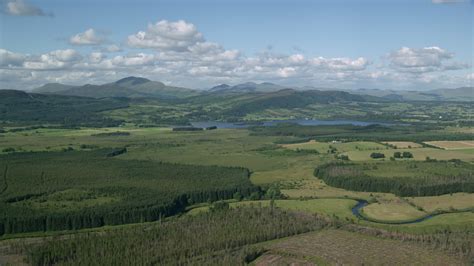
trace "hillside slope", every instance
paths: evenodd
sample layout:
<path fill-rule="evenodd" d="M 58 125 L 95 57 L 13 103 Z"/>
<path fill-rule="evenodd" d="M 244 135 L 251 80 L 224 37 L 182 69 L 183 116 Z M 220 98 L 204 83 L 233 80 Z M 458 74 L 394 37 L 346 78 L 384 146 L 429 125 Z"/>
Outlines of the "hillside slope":
<path fill-rule="evenodd" d="M 81 86 L 74 86 L 55 83 L 51 84 L 47 84 L 41 87 L 34 89 L 33 92 L 38 93 L 56 94 L 63 95 L 77 96 L 98 98 L 111 97 L 128 97 L 132 98 L 147 97 L 153 97 L 169 99 L 183 98 L 199 94 L 199 92 L 194 90 L 178 87 L 168 86 L 161 82 L 152 81 L 144 78 L 136 77 L 127 77 L 114 82 L 100 85 L 94 85 L 88 84 Z"/>
<path fill-rule="evenodd" d="M 25 123 L 32 124 L 40 124 L 45 123 L 58 124 L 72 126 L 107 126 L 118 125 L 120 121 L 109 119 L 99 113 L 103 111 L 128 107 L 128 99 L 97 99 L 73 96 L 53 95 L 29 93 L 23 91 L 9 90 L 0 90 L 0 121 L 8 123 L 21 124 Z"/>

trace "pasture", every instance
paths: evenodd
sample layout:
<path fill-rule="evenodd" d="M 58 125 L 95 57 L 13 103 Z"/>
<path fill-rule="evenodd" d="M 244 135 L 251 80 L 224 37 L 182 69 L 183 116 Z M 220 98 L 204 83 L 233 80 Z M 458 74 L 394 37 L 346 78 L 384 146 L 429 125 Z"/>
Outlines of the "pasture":
<path fill-rule="evenodd" d="M 445 230 L 450 232 L 471 233 L 473 229 L 474 219 L 474 212 L 462 212 L 460 213 L 449 213 L 437 215 L 433 217 L 418 223 L 407 224 L 399 225 L 392 225 L 375 223 L 363 221 L 360 223 L 372 227 L 379 228 L 390 231 L 397 232 L 402 232 L 419 235 L 420 234 L 431 234 Z"/>
<path fill-rule="evenodd" d="M 383 144 L 387 144 L 391 146 L 395 146 L 393 147 L 397 149 L 412 148 L 418 148 L 422 147 L 422 145 L 418 143 L 406 141 L 385 141 L 387 142 L 382 142 Z"/>
<path fill-rule="evenodd" d="M 469 162 L 474 162 L 474 153 L 469 150 L 444 150 L 432 148 L 413 148 L 409 149 L 391 149 L 379 150 L 376 152 L 385 154 L 385 160 L 389 160 L 389 158 L 393 156 L 395 152 L 409 152 L 413 154 L 413 159 L 408 159 L 411 160 L 424 161 L 428 157 L 432 159 L 441 160 L 445 160 L 458 159 L 463 160 Z M 351 161 L 366 161 L 371 160 L 370 155 L 373 151 L 358 151 L 354 150 L 343 153 L 343 154 L 348 156 Z"/>
<path fill-rule="evenodd" d="M 335 153 L 351 151 L 360 151 L 383 150 L 388 148 L 383 145 L 375 142 L 360 141 L 350 142 L 341 142 L 337 141 L 333 142 L 320 142 L 312 140 L 304 143 L 286 144 L 282 145 L 283 147 L 294 150 L 301 149 L 315 150 L 321 153 Z"/>
<path fill-rule="evenodd" d="M 474 149 L 474 141 L 472 140 L 466 140 L 464 141 L 432 141 L 424 142 L 427 144 L 438 147 L 444 149 L 449 150 L 468 149 Z"/>
<path fill-rule="evenodd" d="M 439 210 L 459 210 L 466 209 L 474 207 L 474 193 L 454 193 L 452 194 L 447 194 L 438 196 L 416 197 L 407 197 L 406 200 L 428 212 L 433 212 Z"/>
<path fill-rule="evenodd" d="M 362 213 L 369 218 L 380 221 L 386 221 L 390 222 L 412 220 L 423 217 L 427 215 L 426 213 L 417 209 L 408 203 L 401 200 L 395 200 L 397 201 L 381 202 L 373 203 L 366 206 L 362 209 Z"/>

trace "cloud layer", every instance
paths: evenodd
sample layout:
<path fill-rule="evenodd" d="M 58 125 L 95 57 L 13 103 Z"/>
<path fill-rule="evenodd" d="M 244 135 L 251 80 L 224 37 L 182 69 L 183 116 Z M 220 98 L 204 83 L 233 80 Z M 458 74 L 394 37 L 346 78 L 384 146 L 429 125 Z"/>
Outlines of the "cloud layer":
<path fill-rule="evenodd" d="M 364 86 L 387 88 L 420 88 L 469 85 L 472 80 L 472 74 L 446 75 L 448 71 L 469 70 L 469 64 L 456 61 L 453 53 L 437 46 L 412 48 L 402 47 L 378 58 L 367 58 L 362 56 L 354 58 L 344 57 L 308 57 L 302 53 L 288 54 L 278 54 L 269 49 L 254 55 L 246 55 L 236 49 L 227 49 L 218 43 L 207 41 L 194 24 L 181 20 L 173 22 L 161 20 L 134 34 L 128 36 L 121 47 L 106 41 L 105 37 L 92 28 L 71 37 L 68 41 L 74 45 L 92 45 L 92 52 L 80 53 L 74 49 L 56 50 L 38 55 L 22 54 L 0 48 L 0 87 L 5 88 L 32 88 L 48 82 L 61 82 L 74 84 L 110 82 L 124 76 L 138 75 L 178 85 L 192 87 L 209 87 L 219 83 L 235 83 L 249 81 L 270 81 L 290 85 L 306 85 L 342 88 L 353 88 Z"/>

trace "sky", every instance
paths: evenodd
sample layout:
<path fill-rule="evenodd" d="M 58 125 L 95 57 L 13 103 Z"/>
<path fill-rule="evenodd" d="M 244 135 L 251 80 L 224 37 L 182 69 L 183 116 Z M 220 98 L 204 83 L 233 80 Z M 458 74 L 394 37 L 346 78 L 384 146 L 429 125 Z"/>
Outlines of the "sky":
<path fill-rule="evenodd" d="M 271 82 L 287 86 L 308 86 L 341 89 L 370 88 L 400 90 L 423 90 L 472 86 L 474 80 L 473 3 L 469 0 L 275 0 L 166 0 L 115 0 L 0 0 L 0 89 L 18 89 L 29 90 L 47 83 L 82 84 L 100 84 L 114 81 L 127 76 L 139 76 L 163 82 L 170 85 L 204 89 L 223 83 L 234 84 L 245 82 Z"/>

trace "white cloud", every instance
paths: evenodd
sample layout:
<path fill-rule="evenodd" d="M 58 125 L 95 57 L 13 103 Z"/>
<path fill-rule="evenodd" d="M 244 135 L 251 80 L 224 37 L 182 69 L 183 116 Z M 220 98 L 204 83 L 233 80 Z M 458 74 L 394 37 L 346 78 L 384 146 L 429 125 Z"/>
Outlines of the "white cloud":
<path fill-rule="evenodd" d="M 454 70 L 467 68 L 469 64 L 448 61 L 454 57 L 454 54 L 436 46 L 431 47 L 425 47 L 420 49 L 403 47 L 396 51 L 390 53 L 388 57 L 392 68 L 402 72 L 422 73 L 448 70 Z"/>
<path fill-rule="evenodd" d="M 112 44 L 113 45 L 109 45 L 103 48 L 102 51 L 107 52 L 118 52 L 122 51 L 122 47 L 121 49 L 118 45 Z"/>
<path fill-rule="evenodd" d="M 12 52 L 4 49 L 0 49 L 0 67 L 15 67 L 22 66 L 25 59 L 26 59 L 26 55 L 21 54 Z"/>
<path fill-rule="evenodd" d="M 140 31 L 133 35 L 128 36 L 127 43 L 130 47 L 139 48 L 148 48 L 160 50 L 185 51 L 189 49 L 189 47 L 195 45 L 196 43 L 205 41 L 202 35 L 197 29 L 196 26 L 183 20 L 181 20 L 174 22 L 169 22 L 166 20 L 162 20 L 154 24 L 149 24 L 146 31 Z"/>
<path fill-rule="evenodd" d="M 323 57 L 319 57 L 312 60 L 312 64 L 316 66 L 321 67 L 332 70 L 347 71 L 356 71 L 365 70 L 369 63 L 367 59 L 360 57 L 354 60 L 349 58 L 331 58 L 327 59 Z"/>
<path fill-rule="evenodd" d="M 420 49 L 414 49 L 406 47 L 402 47 L 402 48 L 390 54 L 391 59 L 393 64 L 400 67 L 421 67 L 436 66 L 440 66 L 443 59 L 447 59 L 452 58 L 452 54 L 447 52 L 439 47 L 427 47 Z"/>
<path fill-rule="evenodd" d="M 296 74 L 296 69 L 292 67 L 283 67 L 285 68 L 281 68 L 277 70 L 278 76 L 279 76 L 283 78 L 287 78 Z"/>
<path fill-rule="evenodd" d="M 6 1 L 5 10 L 6 13 L 10 15 L 19 16 L 52 16 L 52 13 L 48 14 L 38 7 L 36 7 L 22 0 L 9 0 L 11 1 Z"/>
<path fill-rule="evenodd" d="M 14 83 L 11 86 L 20 80 L 23 81 L 28 79 L 31 78 L 31 72 L 27 71 L 20 71 L 8 69 L 0 69 L 0 82 L 9 83 Z M 0 87 L 3 88 L 9 88 L 7 87 Z"/>
<path fill-rule="evenodd" d="M 389 63 L 379 62 L 373 63 L 367 57 L 336 57 L 332 58 L 320 56 L 310 57 L 299 52 L 292 54 L 279 54 L 269 50 L 249 57 L 237 50 L 228 50 L 218 43 L 207 41 L 194 25 L 183 21 L 172 22 L 162 21 L 150 25 L 146 31 L 129 36 L 128 43 L 137 48 L 146 48 L 144 52 L 130 52 L 126 45 L 124 52 L 118 45 L 100 46 L 95 47 L 93 52 L 82 55 L 72 49 L 58 50 L 38 55 L 20 54 L 0 48 L 0 70 L 18 73 L 18 82 L 2 81 L 13 86 L 28 84 L 32 87 L 53 80 L 81 84 L 94 82 L 99 83 L 109 82 L 124 76 L 137 75 L 144 75 L 152 79 L 166 81 L 180 86 L 205 87 L 224 82 L 234 84 L 251 80 L 258 82 L 269 81 L 285 85 L 300 86 L 306 85 L 341 88 L 368 87 L 380 87 L 385 88 L 412 87 L 419 88 L 468 85 L 473 76 L 466 77 L 466 73 L 455 76 L 443 74 L 447 71 L 455 72 L 469 67 L 469 65 L 454 60 L 454 54 L 437 46 L 418 48 L 403 47 L 390 53 L 385 57 Z M 77 37 L 84 43 L 97 43 L 95 32 L 90 29 Z M 14 74 L 8 72 L 8 77 L 15 78 Z"/>
<path fill-rule="evenodd" d="M 85 31 L 86 32 L 79 33 L 71 37 L 70 36 L 69 42 L 74 45 L 97 45 L 101 44 L 106 41 L 106 38 L 100 34 L 95 30 L 91 28 L 90 28 Z"/>
<path fill-rule="evenodd" d="M 153 64 L 155 60 L 155 56 L 151 54 L 139 53 L 137 54 L 130 55 L 124 56 L 118 56 L 114 57 L 111 61 L 115 66 L 141 66 Z"/>
<path fill-rule="evenodd" d="M 68 68 L 72 66 L 82 60 L 82 56 L 76 51 L 72 49 L 66 49 L 64 50 L 57 50 L 49 52 L 50 53 L 43 54 L 37 57 L 30 57 L 23 63 L 23 67 L 26 69 L 42 70 L 59 69 L 63 69 Z"/>
<path fill-rule="evenodd" d="M 290 56 L 288 57 L 290 58 L 288 58 L 291 63 L 296 63 L 294 64 L 303 63 L 305 61 L 305 57 L 301 54 L 295 54 Z"/>

